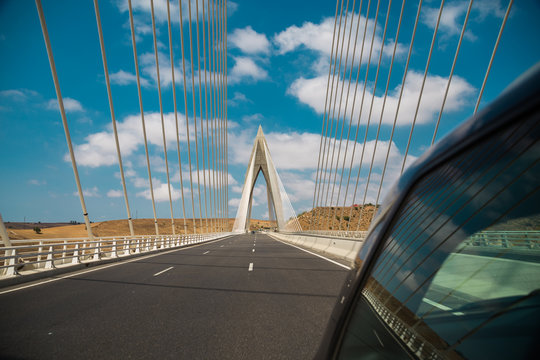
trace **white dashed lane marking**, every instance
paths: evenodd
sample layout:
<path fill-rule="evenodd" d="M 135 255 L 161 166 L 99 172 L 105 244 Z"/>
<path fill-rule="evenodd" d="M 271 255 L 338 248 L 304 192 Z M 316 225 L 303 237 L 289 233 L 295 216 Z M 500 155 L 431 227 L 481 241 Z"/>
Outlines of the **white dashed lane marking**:
<path fill-rule="evenodd" d="M 166 272 L 174 268 L 175 267 L 170 267 L 166 269 L 154 274 L 153 277 L 154 275 L 154 277 L 164 273 L 165 272 Z"/>

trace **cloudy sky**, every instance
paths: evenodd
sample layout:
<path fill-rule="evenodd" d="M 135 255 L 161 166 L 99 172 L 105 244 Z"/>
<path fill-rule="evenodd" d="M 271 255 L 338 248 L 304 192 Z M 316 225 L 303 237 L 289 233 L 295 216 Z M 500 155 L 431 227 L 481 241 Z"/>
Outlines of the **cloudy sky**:
<path fill-rule="evenodd" d="M 234 217 L 252 144 L 259 124 L 263 127 L 274 162 L 296 212 L 309 209 L 312 203 L 331 49 L 335 9 L 335 1 L 237 1 L 228 1 L 229 216 Z M 37 12 L 33 1 L 0 1 L 0 154 L 0 211 L 5 221 L 81 221 L 82 217 Z M 91 221 L 126 218 L 119 176 L 95 18 L 92 1 L 42 0 L 73 142 Z M 335 87 L 345 89 L 342 102 L 349 104 L 345 129 L 353 118 L 349 146 L 352 152 L 359 115 L 361 119 L 353 178 L 356 174 L 370 110 L 372 114 L 363 161 L 369 166 L 361 172 L 359 189 L 363 189 L 372 157 L 379 120 L 381 125 L 371 182 L 378 184 L 387 149 L 418 4 L 410 0 L 405 6 L 402 28 L 397 42 L 395 64 L 389 84 L 385 112 L 380 115 L 401 5 L 399 1 L 392 2 L 387 35 L 382 37 L 389 2 L 381 1 L 379 14 L 375 22 L 376 1 L 370 5 L 369 20 L 364 28 L 368 3 L 364 0 L 362 4 L 356 57 Z M 127 9 L 127 0 L 99 0 L 119 135 L 133 217 L 152 218 Z M 475 0 L 439 129 L 438 139 L 471 115 L 508 1 Z M 407 160 L 413 161 L 429 146 L 469 1 L 446 1 Z M 517 77 L 540 60 L 540 4 L 533 0 L 515 2 L 500 44 L 481 105 L 490 102 Z M 170 218 L 149 1 L 133 0 L 143 96 L 158 217 Z M 423 5 L 393 142 L 384 188 L 390 186 L 398 176 L 417 102 L 440 2 L 426 0 Z M 165 0 L 155 0 L 163 104 L 175 217 L 181 217 L 180 189 L 172 95 L 166 5 Z M 180 129 L 185 124 L 183 94 L 178 3 L 172 1 L 173 43 Z M 255 188 L 254 217 L 265 218 L 268 210 L 263 178 Z M 376 63 L 382 50 L 379 80 L 375 88 L 376 66 L 370 68 L 365 86 L 365 72 L 374 28 L 372 63 Z M 347 32 L 357 27 L 359 2 L 349 1 Z M 367 29 L 354 113 L 350 114 L 365 27 Z M 373 200 L 377 190 L 375 184 L 367 189 L 367 201 Z M 198 68 L 186 58 L 186 76 Z M 187 155 L 184 151 L 182 173 L 188 178 Z M 186 132 L 180 131 L 181 147 L 186 148 Z M 361 194 L 355 199 L 349 196 L 346 203 L 361 202 Z M 184 182 L 186 201 L 189 195 L 189 183 Z M 187 83 L 188 97 L 194 89 Z M 364 87 L 364 105 L 360 107 Z"/>

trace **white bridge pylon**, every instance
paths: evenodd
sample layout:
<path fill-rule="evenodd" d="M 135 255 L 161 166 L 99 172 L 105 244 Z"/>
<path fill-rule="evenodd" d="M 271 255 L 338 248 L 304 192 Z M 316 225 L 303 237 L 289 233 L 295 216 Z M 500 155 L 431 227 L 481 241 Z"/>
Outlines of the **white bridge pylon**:
<path fill-rule="evenodd" d="M 272 160 L 268 146 L 260 125 L 257 134 L 251 154 L 246 173 L 241 198 L 233 228 L 233 232 L 241 233 L 246 232 L 249 228 L 253 198 L 253 191 L 258 175 L 262 172 L 266 182 L 269 213 L 269 219 L 275 218 L 277 225 L 279 231 L 286 230 L 301 230 L 289 200 L 282 185 Z M 293 219 L 287 223 L 285 218 L 284 203 L 285 202 L 290 211 L 292 209 Z"/>

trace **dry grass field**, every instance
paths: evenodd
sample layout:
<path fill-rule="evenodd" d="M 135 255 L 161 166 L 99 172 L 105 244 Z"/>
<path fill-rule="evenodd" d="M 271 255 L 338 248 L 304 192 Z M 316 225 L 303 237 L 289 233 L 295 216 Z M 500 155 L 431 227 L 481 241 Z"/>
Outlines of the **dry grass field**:
<path fill-rule="evenodd" d="M 10 239 L 40 239 L 63 238 L 72 238 L 87 237 L 87 233 L 85 224 L 73 224 L 67 225 L 63 223 L 27 223 L 23 225 L 22 223 L 5 223 Z M 127 220 L 124 219 L 120 220 L 112 220 L 101 222 L 91 223 L 92 233 L 97 237 L 129 235 L 129 228 Z M 134 231 L 136 235 L 142 235 L 155 234 L 154 219 L 133 219 Z M 172 234 L 171 219 L 158 219 L 158 226 L 160 234 Z M 254 230 L 262 228 L 268 229 L 273 225 L 269 221 L 263 220 L 252 219 L 250 225 L 250 230 Z M 175 219 L 175 226 L 176 234 L 184 234 L 184 219 Z M 186 219 L 185 226 L 187 233 L 194 233 L 193 219 Z M 234 219 L 225 219 L 225 231 L 230 231 L 234 223 Z M 196 219 L 197 232 L 200 232 L 201 221 Z M 202 219 L 202 225 L 203 231 L 206 232 L 206 220 Z M 38 234 L 33 229 L 35 227 L 39 227 L 42 232 Z M 210 228 L 212 222 L 209 218 L 208 223 Z"/>
<path fill-rule="evenodd" d="M 298 219 L 304 231 L 315 227 L 311 224 L 318 223 L 317 229 L 346 230 L 348 225 L 350 230 L 356 230 L 359 219 L 361 224 L 359 230 L 367 230 L 375 208 L 373 205 L 366 205 L 363 211 L 361 206 L 345 207 L 319 207 L 311 211 L 300 214 Z M 63 238 L 78 238 L 87 236 L 85 224 L 47 223 L 5 223 L 10 239 L 40 239 Z M 91 224 L 93 234 L 97 237 L 130 235 L 127 219 L 98 222 Z M 144 235 L 155 234 L 154 219 L 133 219 L 134 230 L 136 235 Z M 175 219 L 175 226 L 176 234 L 190 233 L 194 232 L 193 219 L 186 219 L 184 227 L 184 219 Z M 266 220 L 251 219 L 250 230 L 267 229 L 273 229 L 277 223 Z M 157 220 L 160 234 L 172 234 L 171 219 L 162 218 Z M 206 220 L 195 219 L 198 233 L 202 225 L 203 231 L 206 232 Z M 234 223 L 234 219 L 226 219 L 224 231 L 230 231 Z M 39 234 L 34 231 L 33 227 L 38 227 L 42 230 Z M 208 219 L 209 227 L 213 220 Z"/>

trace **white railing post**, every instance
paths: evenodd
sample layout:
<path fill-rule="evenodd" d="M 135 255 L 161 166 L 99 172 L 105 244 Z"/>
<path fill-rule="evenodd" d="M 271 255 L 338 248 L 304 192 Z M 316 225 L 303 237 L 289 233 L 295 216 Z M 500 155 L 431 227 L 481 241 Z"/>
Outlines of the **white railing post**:
<path fill-rule="evenodd" d="M 135 255 L 136 254 L 140 253 L 140 247 L 141 243 L 140 245 L 141 240 L 145 240 L 143 239 L 137 239 L 135 251 Z"/>
<path fill-rule="evenodd" d="M 47 257 L 45 264 L 45 269 L 51 269 L 55 268 L 54 263 L 54 253 L 53 255 L 54 249 L 54 245 L 50 245 Z"/>
<path fill-rule="evenodd" d="M 123 255 L 125 256 L 130 254 L 130 250 L 131 240 L 128 240 L 125 236 L 123 241 L 124 245 L 124 250 Z"/>
<path fill-rule="evenodd" d="M 113 258 L 117 258 L 118 256 L 117 246 L 117 242 L 115 238 L 113 238 L 112 252 L 111 253 L 110 257 Z"/>
<path fill-rule="evenodd" d="M 65 259 L 67 250 L 67 240 L 64 240 L 62 250 L 62 254 L 61 258 L 62 258 L 61 264 L 64 264 L 65 263 Z"/>
<path fill-rule="evenodd" d="M 96 261 L 100 260 L 101 258 L 100 252 L 101 250 L 102 239 L 100 237 L 99 240 L 97 243 L 94 243 L 94 247 L 95 247 L 94 251 L 93 260 Z"/>
<path fill-rule="evenodd" d="M 79 254 L 79 243 L 76 243 L 75 248 L 73 252 L 72 264 L 77 264 L 81 263 L 80 257 Z"/>
<path fill-rule="evenodd" d="M 9 265 L 9 267 L 5 270 L 5 274 L 9 276 L 14 276 L 19 274 L 16 267 L 18 262 L 17 259 L 18 261 L 17 249 L 10 249 L 5 252 L 6 257 L 9 257 L 9 259 L 6 259 L 5 264 Z"/>
<path fill-rule="evenodd" d="M 40 240 L 39 243 L 38 251 L 37 262 L 37 268 L 42 267 L 41 264 L 42 266 L 41 262 L 43 249 L 43 241 Z"/>

